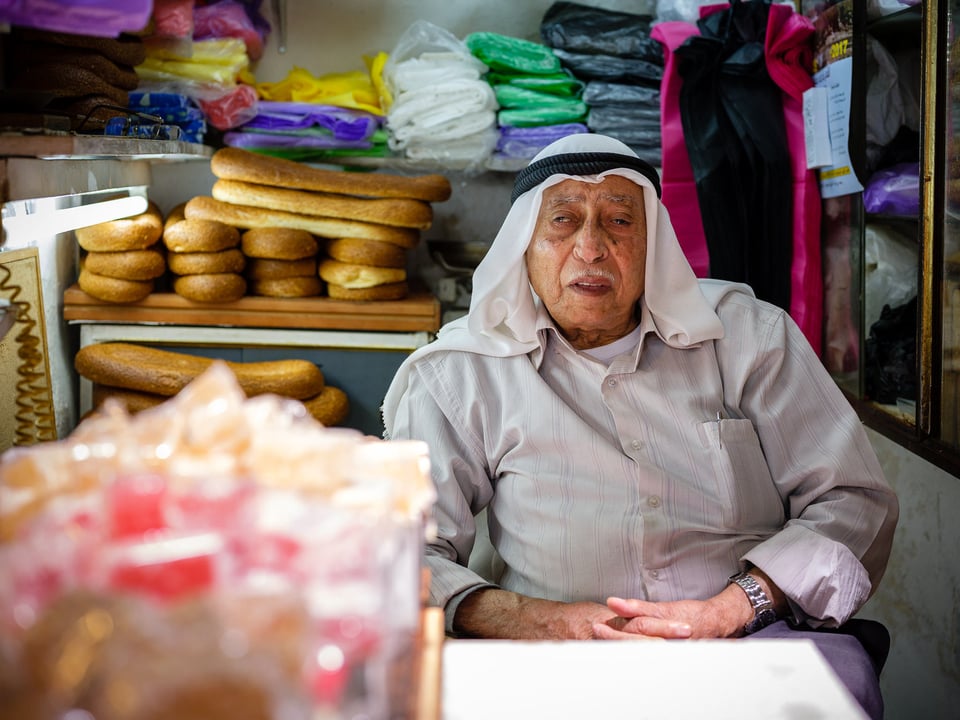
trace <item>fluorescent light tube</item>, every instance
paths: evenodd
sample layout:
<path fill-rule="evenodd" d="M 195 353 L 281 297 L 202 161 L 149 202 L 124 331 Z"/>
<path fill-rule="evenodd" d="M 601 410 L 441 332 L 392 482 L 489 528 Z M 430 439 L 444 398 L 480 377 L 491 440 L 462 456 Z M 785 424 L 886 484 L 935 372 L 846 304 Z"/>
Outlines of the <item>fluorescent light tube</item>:
<path fill-rule="evenodd" d="M 135 195 L 98 202 L 91 204 L 38 212 L 30 214 L 4 217 L 2 221 L 4 230 L 8 235 L 25 233 L 34 236 L 51 236 L 96 224 L 140 214 L 146 211 L 148 204 L 147 197 Z"/>

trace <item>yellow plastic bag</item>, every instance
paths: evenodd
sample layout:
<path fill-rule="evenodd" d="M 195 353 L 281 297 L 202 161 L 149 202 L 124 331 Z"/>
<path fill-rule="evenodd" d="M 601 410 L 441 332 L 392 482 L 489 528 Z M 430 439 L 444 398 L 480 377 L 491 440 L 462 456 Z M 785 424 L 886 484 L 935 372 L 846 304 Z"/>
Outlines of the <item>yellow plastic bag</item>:
<path fill-rule="evenodd" d="M 328 74 L 317 77 L 302 67 L 294 67 L 284 80 L 276 83 L 263 82 L 256 85 L 259 97 L 265 100 L 315 103 L 362 110 L 379 115 L 383 115 L 379 94 L 372 81 L 369 73 L 365 71 L 356 71 Z"/>

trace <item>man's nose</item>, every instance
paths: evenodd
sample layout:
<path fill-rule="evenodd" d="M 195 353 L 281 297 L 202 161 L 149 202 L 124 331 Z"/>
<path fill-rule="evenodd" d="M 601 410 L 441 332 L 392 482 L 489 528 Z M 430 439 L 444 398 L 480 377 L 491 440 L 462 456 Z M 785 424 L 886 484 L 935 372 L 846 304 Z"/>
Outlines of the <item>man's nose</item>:
<path fill-rule="evenodd" d="M 590 225 L 584 225 L 579 232 L 574 248 L 574 253 L 577 258 L 586 263 L 595 263 L 605 258 L 608 251 L 607 244 L 602 232 L 598 229 Z"/>

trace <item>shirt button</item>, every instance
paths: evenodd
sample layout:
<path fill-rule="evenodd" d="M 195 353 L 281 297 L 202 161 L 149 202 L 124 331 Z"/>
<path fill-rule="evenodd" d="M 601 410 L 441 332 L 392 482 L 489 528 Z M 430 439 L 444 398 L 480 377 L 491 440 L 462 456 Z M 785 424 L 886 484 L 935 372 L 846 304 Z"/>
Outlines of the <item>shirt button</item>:
<path fill-rule="evenodd" d="M 612 378 L 607 380 L 607 385 L 610 387 L 615 387 L 617 384 L 617 380 Z"/>
<path fill-rule="evenodd" d="M 655 579 L 659 578 L 659 571 L 655 569 L 650 571 L 649 575 L 653 578 Z"/>
<path fill-rule="evenodd" d="M 661 504 L 661 497 L 654 495 L 648 498 L 648 505 L 653 508 L 658 508 Z"/>
<path fill-rule="evenodd" d="M 642 449 L 643 445 L 643 443 L 639 440 L 633 440 L 631 443 L 631 448 L 636 451 L 638 451 Z"/>

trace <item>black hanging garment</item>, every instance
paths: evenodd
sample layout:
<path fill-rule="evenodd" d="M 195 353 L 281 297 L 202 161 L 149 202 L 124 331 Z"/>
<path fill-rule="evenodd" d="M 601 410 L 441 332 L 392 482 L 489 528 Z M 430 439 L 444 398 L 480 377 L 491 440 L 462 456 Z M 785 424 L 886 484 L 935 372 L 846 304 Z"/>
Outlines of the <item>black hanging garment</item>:
<path fill-rule="evenodd" d="M 676 50 L 678 72 L 682 79 L 679 102 L 683 131 L 695 181 L 710 262 L 710 275 L 715 278 L 751 284 L 757 296 L 789 311 L 793 244 L 793 202 L 791 169 L 781 90 L 770 78 L 765 63 L 765 37 L 769 0 L 731 0 L 730 7 L 698 20 L 699 36 L 692 36 Z"/>

